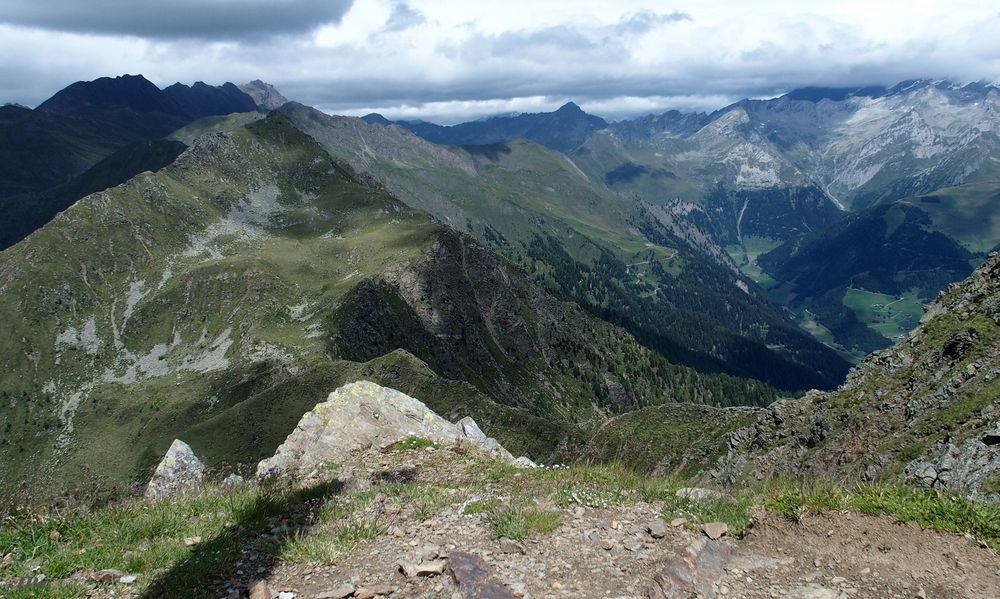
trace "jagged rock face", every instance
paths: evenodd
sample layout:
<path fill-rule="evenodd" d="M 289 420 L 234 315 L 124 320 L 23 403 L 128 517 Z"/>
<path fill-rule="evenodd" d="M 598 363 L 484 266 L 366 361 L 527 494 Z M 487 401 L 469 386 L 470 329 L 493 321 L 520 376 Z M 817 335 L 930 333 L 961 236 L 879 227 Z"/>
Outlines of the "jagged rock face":
<path fill-rule="evenodd" d="M 295 429 L 278 449 L 273 457 L 261 461 L 257 468 L 257 476 L 306 473 L 320 466 L 341 463 L 356 451 L 373 447 L 383 449 L 409 437 L 417 437 L 448 445 L 467 439 L 486 452 L 511 460 L 511 455 L 494 439 L 487 437 L 470 417 L 463 419 L 460 427 L 442 418 L 420 401 L 397 390 L 384 387 L 368 381 L 357 381 L 343 386 L 331 393 L 326 400 L 304 415 Z"/>
<path fill-rule="evenodd" d="M 994 501 L 1000 492 L 1000 306 L 1000 254 L 994 254 L 969 278 L 944 290 L 929 308 L 920 326 L 898 345 L 870 356 L 852 372 L 843 386 L 834 393 L 813 392 L 800 399 L 781 401 L 762 411 L 753 424 L 730 435 L 728 451 L 712 474 L 726 482 L 807 471 L 822 474 L 844 475 L 869 480 L 886 476 Z"/>
<path fill-rule="evenodd" d="M 147 487 L 146 496 L 153 498 L 160 498 L 182 493 L 200 490 L 204 474 L 205 466 L 194 453 L 190 446 L 178 439 L 173 442 L 156 469 Z"/>

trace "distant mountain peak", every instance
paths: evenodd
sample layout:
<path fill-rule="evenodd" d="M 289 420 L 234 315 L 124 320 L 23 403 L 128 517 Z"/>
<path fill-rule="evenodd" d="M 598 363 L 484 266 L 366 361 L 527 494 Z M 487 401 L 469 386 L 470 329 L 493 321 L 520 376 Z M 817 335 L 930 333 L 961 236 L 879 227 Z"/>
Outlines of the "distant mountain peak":
<path fill-rule="evenodd" d="M 567 102 L 554 112 L 564 114 L 576 113 L 574 114 L 586 114 L 581 107 L 572 101 Z"/>
<path fill-rule="evenodd" d="M 275 110 L 289 101 L 286 97 L 281 94 L 274 86 L 259 79 L 256 79 L 242 85 L 238 86 L 239 90 L 251 97 L 257 105 L 259 110 L 266 111 Z"/>
<path fill-rule="evenodd" d="M 369 113 L 369 114 L 362 116 L 361 120 L 367 123 L 371 124 L 386 125 L 390 125 L 394 123 L 382 115 L 378 113 Z"/>

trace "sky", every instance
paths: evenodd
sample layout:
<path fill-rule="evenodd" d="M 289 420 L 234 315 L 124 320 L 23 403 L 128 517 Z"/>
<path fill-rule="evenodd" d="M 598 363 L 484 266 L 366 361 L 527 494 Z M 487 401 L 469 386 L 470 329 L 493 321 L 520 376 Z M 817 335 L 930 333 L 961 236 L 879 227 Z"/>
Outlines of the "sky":
<path fill-rule="evenodd" d="M 388 117 L 450 123 L 503 113 L 548 111 L 572 99 L 588 112 L 615 119 L 667 110 L 712 110 L 744 97 L 771 97 L 801 86 L 889 85 L 909 78 L 1000 81 L 1000 5 L 993 0 L 809 0 L 675 0 L 502 0 L 0 0 L 0 101 L 34 106 L 73 81 L 123 74 L 141 74 L 162 87 L 174 82 L 241 83 L 259 78 L 275 85 L 285 96 L 331 113 L 357 115 L 378 111 Z"/>

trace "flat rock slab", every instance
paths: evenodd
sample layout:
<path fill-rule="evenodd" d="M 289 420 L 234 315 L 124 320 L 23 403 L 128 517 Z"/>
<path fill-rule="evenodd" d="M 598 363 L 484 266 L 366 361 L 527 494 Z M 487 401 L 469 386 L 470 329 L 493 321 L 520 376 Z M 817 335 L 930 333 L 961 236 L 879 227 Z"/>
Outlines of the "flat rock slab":
<path fill-rule="evenodd" d="M 494 577 L 489 567 L 482 558 L 474 554 L 463 552 L 451 552 L 449 562 L 449 570 L 461 592 L 464 599 L 516 599 L 515 595 Z"/>
<path fill-rule="evenodd" d="M 687 599 L 694 596 L 711 599 L 717 596 L 714 584 L 725 575 L 725 569 L 736 555 L 733 547 L 726 543 L 702 538 L 692 543 L 667 562 L 663 568 L 654 578 L 648 593 L 649 599 Z"/>

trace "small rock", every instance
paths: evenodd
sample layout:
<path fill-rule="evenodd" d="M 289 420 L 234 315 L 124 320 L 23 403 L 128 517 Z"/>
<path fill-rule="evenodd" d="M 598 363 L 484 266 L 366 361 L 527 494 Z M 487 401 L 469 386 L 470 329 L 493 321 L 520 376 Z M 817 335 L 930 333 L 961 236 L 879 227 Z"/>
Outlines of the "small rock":
<path fill-rule="evenodd" d="M 688 522 L 686 518 L 678 517 L 679 518 L 675 518 L 669 523 L 673 527 L 679 527 L 684 525 Z"/>
<path fill-rule="evenodd" d="M 279 592 L 278 595 L 278 599 L 295 599 L 295 594 L 291 592 Z"/>
<path fill-rule="evenodd" d="M 603 538 L 600 542 L 602 549 L 609 551 L 613 549 L 616 543 L 611 539 L 607 538 Z"/>
<path fill-rule="evenodd" d="M 109 583 L 117 582 L 126 575 L 124 572 L 113 569 L 105 569 L 93 572 L 90 576 L 90 579 L 96 582 Z"/>
<path fill-rule="evenodd" d="M 728 533 L 728 527 L 725 523 L 715 522 L 703 524 L 702 530 L 709 538 L 715 540 L 720 538 Z"/>
<path fill-rule="evenodd" d="M 272 599 L 272 592 L 265 581 L 261 580 L 252 586 L 249 592 L 249 599 Z"/>
<path fill-rule="evenodd" d="M 657 518 L 648 525 L 647 526 L 647 530 L 653 538 L 663 538 L 667 533 L 667 524 L 661 519 Z"/>
<path fill-rule="evenodd" d="M 120 578 L 119 582 L 123 584 L 130 584 L 134 583 L 137 579 L 137 575 L 133 575 L 125 575 Z"/>
<path fill-rule="evenodd" d="M 197 545 L 201 543 L 201 536 L 195 536 L 193 537 L 187 537 L 183 539 L 183 544 L 186 546 L 192 546 Z"/>
<path fill-rule="evenodd" d="M 501 551 L 508 554 L 517 554 L 526 555 L 526 549 L 524 545 L 515 540 L 507 538 L 501 538 L 499 542 Z"/>
<path fill-rule="evenodd" d="M 222 481 L 222 485 L 230 487 L 241 486 L 246 483 L 245 479 L 241 476 L 235 473 L 231 473 Z"/>
<path fill-rule="evenodd" d="M 57 542 L 61 539 L 61 534 L 60 532 L 56 530 L 52 530 L 49 535 L 49 539 L 52 541 Z"/>
<path fill-rule="evenodd" d="M 332 590 L 321 593 L 316 596 L 316 599 L 343 599 L 355 594 L 355 585 L 347 583 L 337 587 Z"/>
<path fill-rule="evenodd" d="M 359 587 L 354 593 L 354 599 L 372 599 L 377 595 L 372 589 L 364 587 Z"/>
<path fill-rule="evenodd" d="M 420 576 L 428 576 L 442 574 L 447 564 L 447 560 L 439 559 L 417 564 L 403 560 L 397 562 L 400 571 L 408 578 L 412 578 Z"/>
<path fill-rule="evenodd" d="M 362 591 L 371 592 L 375 596 L 385 596 L 390 595 L 396 591 L 394 586 L 386 584 L 379 584 L 367 587 L 362 587 L 359 591 L 364 590 Z M 357 592 L 354 597 L 358 597 Z"/>
<path fill-rule="evenodd" d="M 624 543 L 624 548 L 629 551 L 634 552 L 638 552 L 644 548 L 644 543 L 640 540 L 636 538 L 632 538 Z"/>
<path fill-rule="evenodd" d="M 420 560 L 421 562 L 434 560 L 439 557 L 440 551 L 440 546 L 433 544 L 429 544 L 423 546 L 420 552 Z"/>

